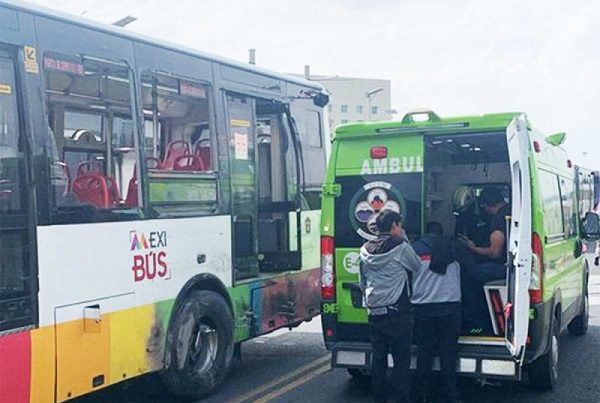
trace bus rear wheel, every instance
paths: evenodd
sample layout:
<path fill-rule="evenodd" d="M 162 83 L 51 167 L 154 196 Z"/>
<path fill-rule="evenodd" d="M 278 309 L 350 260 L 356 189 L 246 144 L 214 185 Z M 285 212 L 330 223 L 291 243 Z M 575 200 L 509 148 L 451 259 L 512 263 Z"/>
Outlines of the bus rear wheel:
<path fill-rule="evenodd" d="M 232 360 L 234 347 L 233 338 L 233 319 L 230 309 L 223 297 L 216 292 L 204 290 L 193 290 L 174 311 L 167 340 L 165 369 L 162 373 L 162 379 L 167 389 L 176 396 L 195 399 L 203 398 L 213 392 L 223 381 L 229 370 Z"/>

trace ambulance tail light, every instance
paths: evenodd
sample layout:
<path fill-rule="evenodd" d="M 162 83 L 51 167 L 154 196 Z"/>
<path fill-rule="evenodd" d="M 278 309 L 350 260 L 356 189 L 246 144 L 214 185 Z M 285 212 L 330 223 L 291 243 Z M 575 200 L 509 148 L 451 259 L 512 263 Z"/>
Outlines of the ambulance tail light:
<path fill-rule="evenodd" d="M 532 237 L 532 265 L 531 280 L 529 290 L 531 304 L 538 304 L 543 302 L 543 245 L 540 236 L 535 232 Z"/>
<path fill-rule="evenodd" d="M 323 236 L 321 239 L 321 298 L 324 300 L 335 300 L 335 277 L 334 254 L 334 238 L 332 237 Z"/>
<path fill-rule="evenodd" d="M 387 147 L 383 146 L 375 146 L 377 147 L 372 147 L 370 150 L 370 155 L 372 159 L 383 159 L 387 157 L 388 153 L 388 151 Z"/>

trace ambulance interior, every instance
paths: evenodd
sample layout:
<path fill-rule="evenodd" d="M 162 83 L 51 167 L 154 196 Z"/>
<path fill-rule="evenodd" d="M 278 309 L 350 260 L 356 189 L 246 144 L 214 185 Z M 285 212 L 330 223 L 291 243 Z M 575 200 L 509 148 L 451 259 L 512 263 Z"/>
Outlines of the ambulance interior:
<path fill-rule="evenodd" d="M 426 190 L 425 205 L 425 222 L 436 221 L 443 225 L 444 235 L 455 235 L 462 234 L 468 237 L 478 246 L 489 246 L 489 217 L 478 207 L 477 198 L 484 187 L 493 186 L 499 189 L 507 203 L 510 203 L 510 170 L 507 143 L 505 132 L 480 134 L 433 136 L 426 139 L 425 166 L 425 186 Z M 495 337 L 503 337 L 505 326 L 503 312 L 503 307 L 506 300 L 506 280 L 501 280 L 485 284 L 487 304 Z"/>

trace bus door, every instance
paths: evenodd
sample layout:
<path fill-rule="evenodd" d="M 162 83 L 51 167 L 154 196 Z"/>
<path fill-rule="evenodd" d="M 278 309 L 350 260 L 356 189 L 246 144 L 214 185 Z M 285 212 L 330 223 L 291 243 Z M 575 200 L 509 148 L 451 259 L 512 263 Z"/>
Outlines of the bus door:
<path fill-rule="evenodd" d="M 30 185 L 27 171 L 26 144 L 22 121 L 21 101 L 20 97 L 15 54 L 3 49 L 0 44 L 0 333 L 8 330 L 20 328 L 34 324 L 35 320 L 35 305 L 36 297 L 35 274 L 31 268 L 35 261 L 33 254 L 34 225 L 30 211 Z"/>
<path fill-rule="evenodd" d="M 529 136 L 527 126 L 523 116 L 518 116 L 511 123 L 506 131 L 510 163 L 512 190 L 512 207 L 508 245 L 507 305 L 505 309 L 506 319 L 506 344 L 513 356 L 523 360 L 528 332 L 529 310 L 529 294 L 528 289 L 530 284 L 532 257 L 531 241 L 532 235 L 531 188 L 529 164 Z"/>
<path fill-rule="evenodd" d="M 257 248 L 257 185 L 255 146 L 255 120 L 254 116 L 255 106 L 254 99 L 245 96 L 234 94 L 227 94 L 228 127 L 230 150 L 229 149 L 232 212 L 234 268 L 236 280 L 258 276 L 259 266 Z"/>
<path fill-rule="evenodd" d="M 257 158 L 258 180 L 258 247 L 260 266 L 260 272 L 278 272 L 302 269 L 301 251 L 300 188 L 301 170 L 297 132 L 287 106 L 276 102 L 257 100 Z"/>

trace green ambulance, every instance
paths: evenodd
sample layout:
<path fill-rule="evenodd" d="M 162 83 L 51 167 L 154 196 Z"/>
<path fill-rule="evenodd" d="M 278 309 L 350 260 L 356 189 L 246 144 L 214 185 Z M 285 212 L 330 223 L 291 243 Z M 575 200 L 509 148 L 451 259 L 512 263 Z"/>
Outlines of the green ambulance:
<path fill-rule="evenodd" d="M 422 235 L 426 221 L 442 222 L 446 234 L 453 234 L 457 219 L 457 205 L 472 205 L 482 188 L 491 185 L 499 187 L 511 205 L 512 215 L 506 219 L 509 227 L 507 279 L 484 285 L 494 335 L 466 336 L 460 338 L 458 374 L 483 379 L 521 380 L 527 373 L 532 385 L 542 389 L 553 389 L 558 379 L 558 336 L 567 329 L 574 336 L 586 334 L 588 326 L 588 264 L 583 253 L 583 241 L 598 235 L 598 216 L 590 212 L 592 203 L 586 203 L 579 199 L 580 194 L 590 195 L 590 190 L 580 189 L 580 185 L 591 182 L 583 173 L 577 171 L 561 146 L 567 138 L 563 132 L 546 137 L 532 127 L 524 113 L 507 113 L 442 119 L 431 110 L 419 110 L 407 114 L 401 121 L 349 124 L 338 127 L 333 138 L 330 160 L 323 192 L 321 231 L 321 264 L 322 322 L 325 344 L 332 354 L 332 366 L 347 369 L 353 377 L 367 374 L 370 368 L 370 349 L 368 320 L 358 285 L 359 251 L 362 244 L 374 236 L 369 229 L 369 222 L 378 211 L 388 208 L 402 213 L 406 231 L 411 241 Z M 413 356 L 411 367 L 415 368 L 416 360 Z"/>

